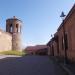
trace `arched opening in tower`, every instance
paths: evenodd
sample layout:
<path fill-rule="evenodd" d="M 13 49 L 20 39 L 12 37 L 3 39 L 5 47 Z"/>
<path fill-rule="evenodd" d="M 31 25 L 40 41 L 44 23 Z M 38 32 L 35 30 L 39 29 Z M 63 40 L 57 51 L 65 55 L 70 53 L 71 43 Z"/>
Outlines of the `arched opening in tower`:
<path fill-rule="evenodd" d="M 18 24 L 16 24 L 16 30 L 18 33 Z"/>
<path fill-rule="evenodd" d="M 12 23 L 10 26 L 10 32 L 12 32 Z"/>

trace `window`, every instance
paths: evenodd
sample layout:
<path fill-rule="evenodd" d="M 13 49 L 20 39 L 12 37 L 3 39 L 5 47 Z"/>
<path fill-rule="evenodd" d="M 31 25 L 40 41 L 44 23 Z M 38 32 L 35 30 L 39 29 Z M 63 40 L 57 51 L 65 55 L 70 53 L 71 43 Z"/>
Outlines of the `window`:
<path fill-rule="evenodd" d="M 65 34 L 65 49 L 68 49 L 68 41 L 67 34 Z"/>
<path fill-rule="evenodd" d="M 62 35 L 62 50 L 64 50 L 64 37 Z"/>
<path fill-rule="evenodd" d="M 12 23 L 10 26 L 10 32 L 12 32 Z"/>
<path fill-rule="evenodd" d="M 16 24 L 16 30 L 18 33 L 18 24 Z"/>
<path fill-rule="evenodd" d="M 54 47 L 52 43 L 52 56 L 54 56 Z"/>
<path fill-rule="evenodd" d="M 65 46 L 65 49 L 68 49 L 68 43 L 67 34 L 65 34 L 63 38 L 62 36 L 62 51 L 64 48 Z"/>

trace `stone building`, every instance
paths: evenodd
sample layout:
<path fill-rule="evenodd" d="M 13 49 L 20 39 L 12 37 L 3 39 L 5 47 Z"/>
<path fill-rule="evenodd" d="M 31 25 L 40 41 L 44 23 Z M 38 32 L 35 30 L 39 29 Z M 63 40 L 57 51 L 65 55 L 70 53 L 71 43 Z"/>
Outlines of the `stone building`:
<path fill-rule="evenodd" d="M 48 49 L 47 45 L 37 45 L 35 46 L 27 46 L 29 47 L 25 48 L 25 52 L 28 54 L 39 55 L 47 55 L 48 51 Z"/>
<path fill-rule="evenodd" d="M 54 40 L 50 40 L 47 44 L 50 48 L 48 49 L 51 50 L 49 51 L 50 53 L 49 52 L 50 56 L 52 54 L 50 51 L 51 51 L 53 50 L 54 54 L 54 56 L 58 56 L 62 58 L 66 57 L 65 56 L 70 60 L 75 61 L 75 3 L 74 5 L 64 20 L 64 24 L 63 21 L 61 24 L 57 30 L 57 31 L 52 39 Z M 65 36 L 65 44 L 64 41 L 64 34 Z M 51 45 L 53 45 L 53 49 L 51 47 Z M 65 45 L 65 49 L 64 51 L 64 47 Z M 65 54 L 66 51 L 66 56 Z M 65 32 L 64 33 L 64 31 L 65 31 Z"/>
<path fill-rule="evenodd" d="M 57 31 L 54 35 L 54 38 L 53 36 L 47 44 L 48 48 L 49 46 L 48 50 L 48 54 L 52 56 L 59 56 L 59 40 L 57 35 Z"/>
<path fill-rule="evenodd" d="M 14 16 L 13 18 L 10 18 L 6 20 L 6 32 L 5 32 L 1 30 L 0 31 L 0 51 L 11 50 L 21 50 L 21 36 L 20 38 L 21 33 L 21 29 L 22 21 L 18 19 Z"/>

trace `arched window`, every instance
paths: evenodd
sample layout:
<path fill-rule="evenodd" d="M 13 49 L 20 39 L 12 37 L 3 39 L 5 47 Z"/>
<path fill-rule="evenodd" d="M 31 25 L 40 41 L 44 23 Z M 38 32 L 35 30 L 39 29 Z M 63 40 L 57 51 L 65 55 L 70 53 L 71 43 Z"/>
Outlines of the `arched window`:
<path fill-rule="evenodd" d="M 18 33 L 18 24 L 16 24 L 16 30 Z"/>
<path fill-rule="evenodd" d="M 12 23 L 10 26 L 10 32 L 12 32 Z"/>

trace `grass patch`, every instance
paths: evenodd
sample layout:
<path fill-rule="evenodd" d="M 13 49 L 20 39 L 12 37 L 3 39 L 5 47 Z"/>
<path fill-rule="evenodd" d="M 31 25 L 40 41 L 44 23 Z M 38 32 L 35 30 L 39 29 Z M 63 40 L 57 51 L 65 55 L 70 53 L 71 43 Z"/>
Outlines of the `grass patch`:
<path fill-rule="evenodd" d="M 17 51 L 13 50 L 11 51 L 4 51 L 0 52 L 0 54 L 9 55 L 15 55 L 20 56 L 24 56 L 26 53 L 22 51 Z"/>

